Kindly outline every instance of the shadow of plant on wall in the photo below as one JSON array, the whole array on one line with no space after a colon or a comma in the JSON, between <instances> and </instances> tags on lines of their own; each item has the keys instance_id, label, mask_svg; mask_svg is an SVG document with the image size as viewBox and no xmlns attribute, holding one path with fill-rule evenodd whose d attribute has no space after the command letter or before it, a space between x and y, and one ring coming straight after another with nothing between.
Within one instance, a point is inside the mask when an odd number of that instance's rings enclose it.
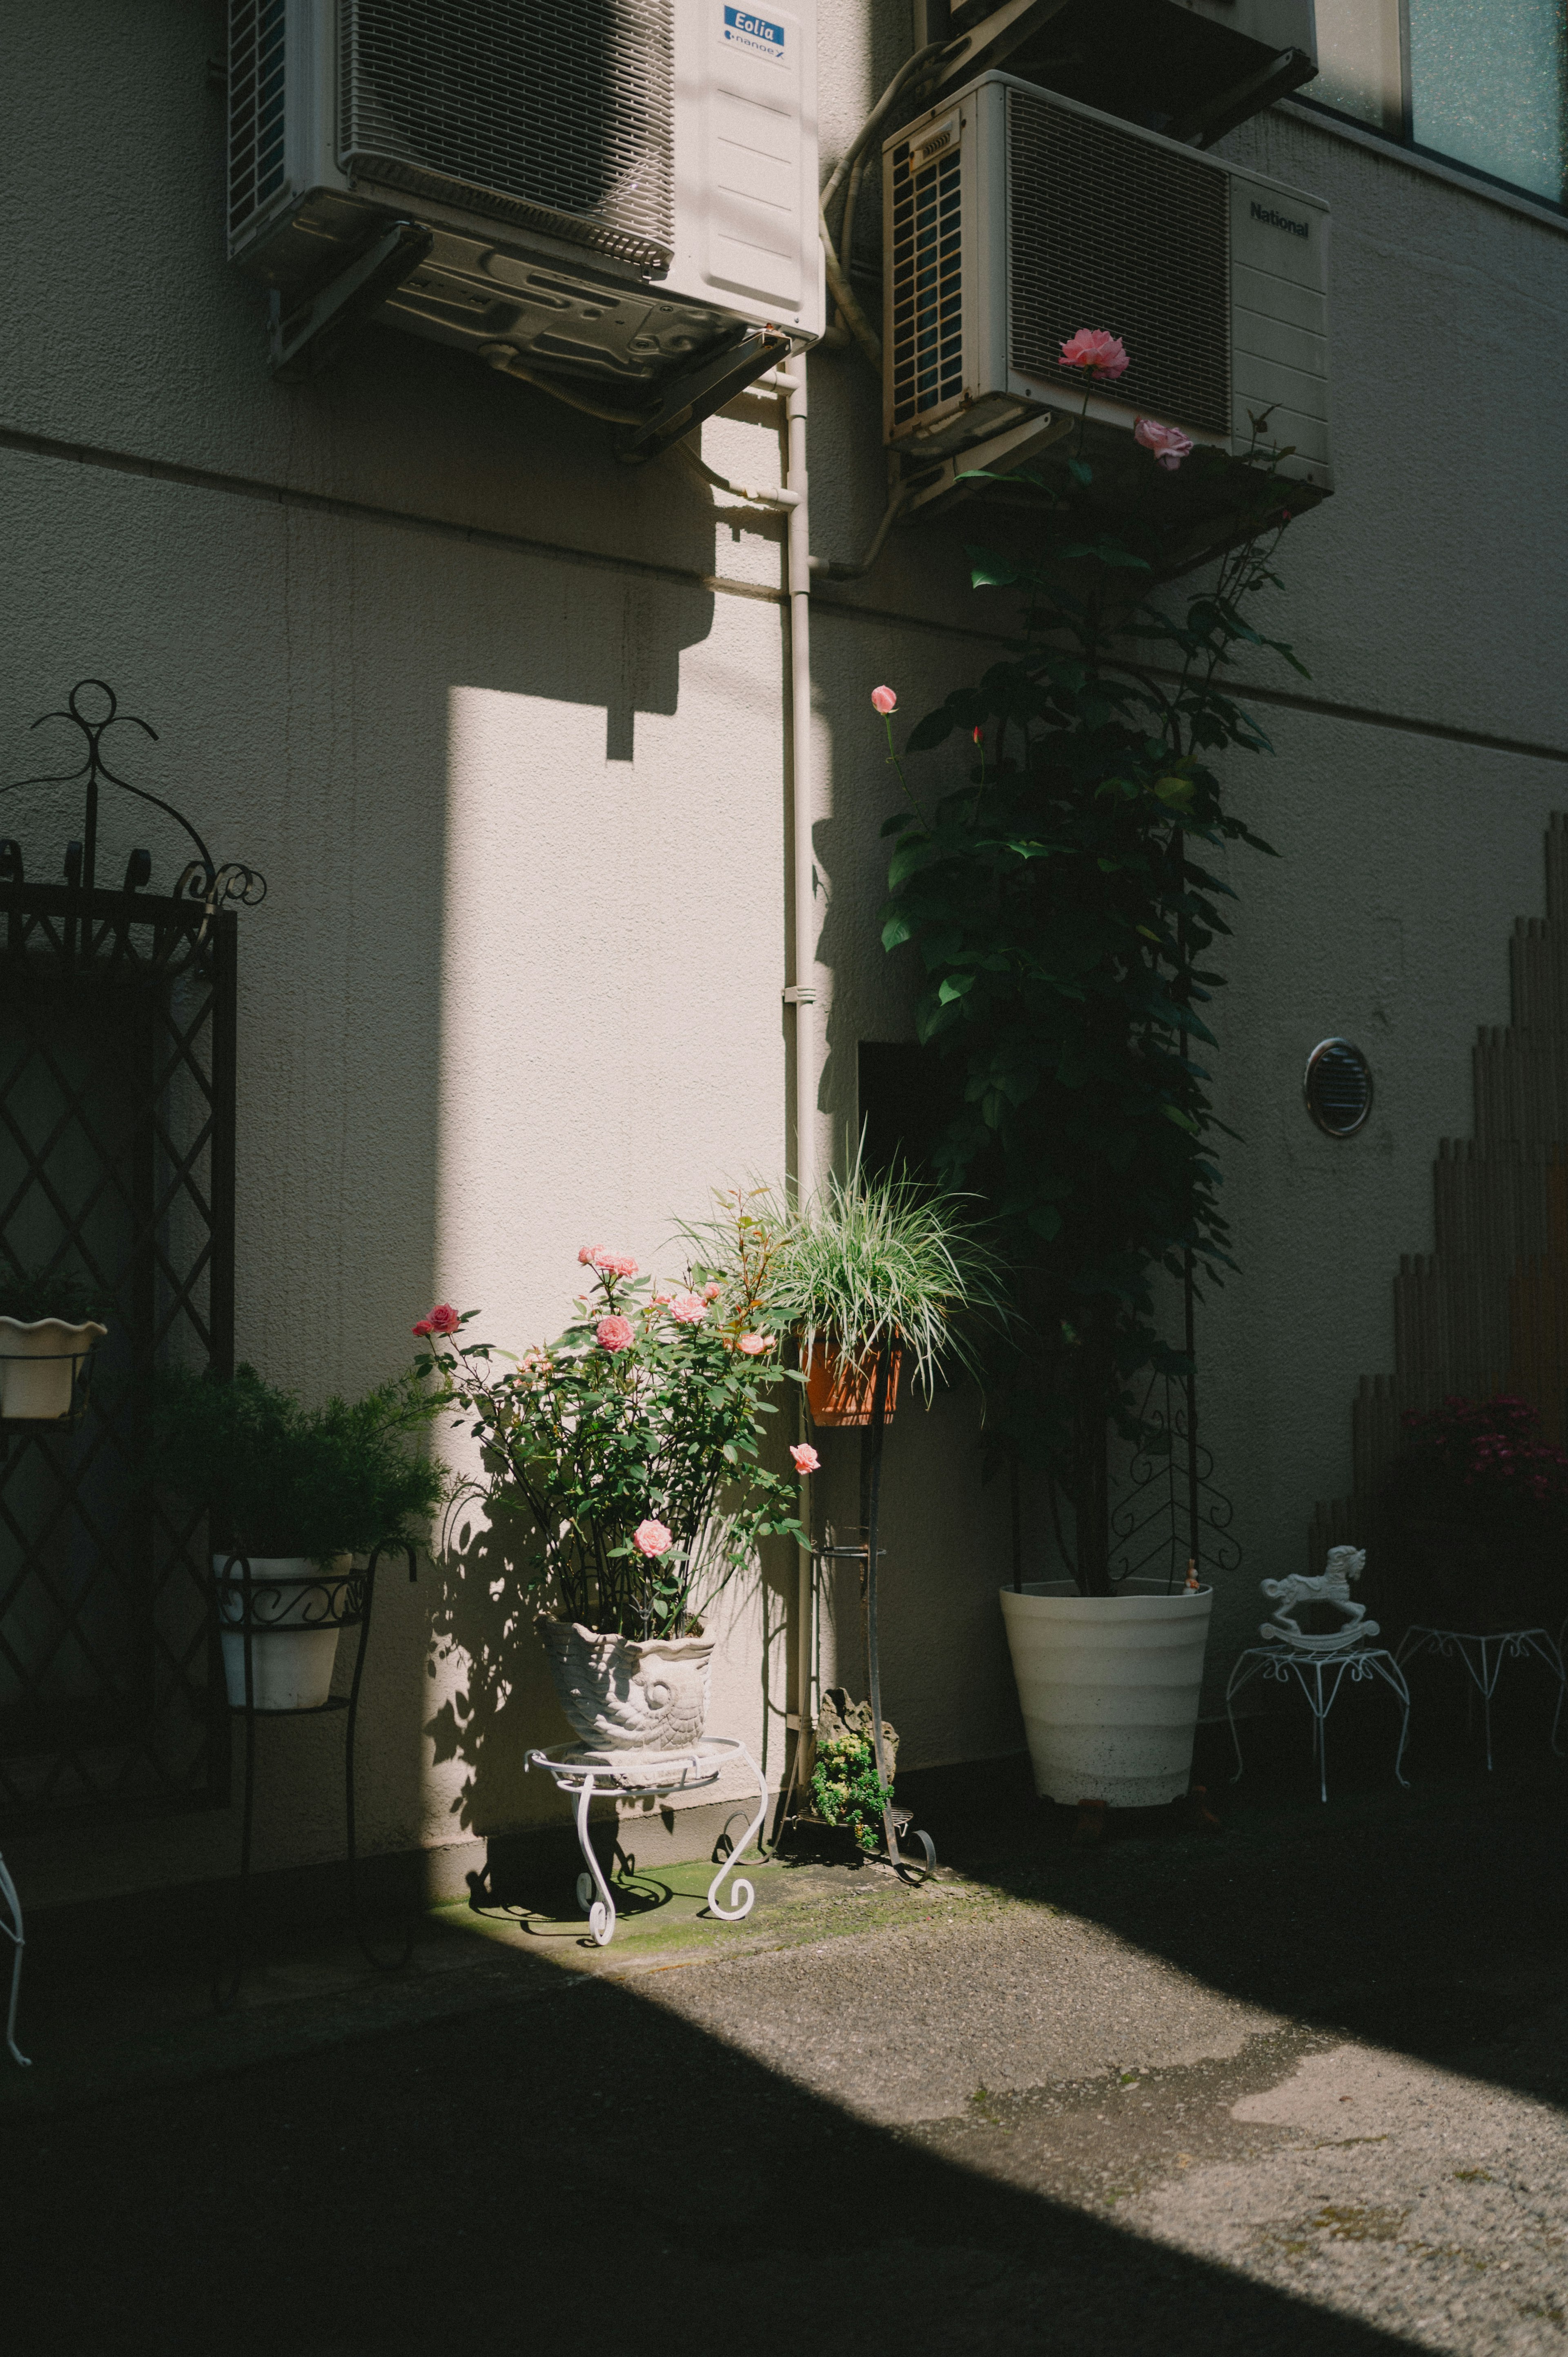
<instances>
[{"instance_id":1,"label":"shadow of plant on wall","mask_svg":"<svg viewBox=\"0 0 1568 2357\"><path fill-rule=\"evenodd\" d=\"M543 1815L542 1797L531 1807L524 1779L527 1750L572 1739L572 1731L556 1701L533 1625L535 1602L526 1585L525 1564L532 1535L527 1519L498 1513L489 1524L476 1512L474 1498L458 1496L432 1558L442 1586L433 1619L426 1674L434 1684L456 1665L459 1678L425 1724L435 1770L459 1761L464 1774L449 1807L466 1833L482 1836L514 1827L529 1815Z\"/></svg>"}]
</instances>

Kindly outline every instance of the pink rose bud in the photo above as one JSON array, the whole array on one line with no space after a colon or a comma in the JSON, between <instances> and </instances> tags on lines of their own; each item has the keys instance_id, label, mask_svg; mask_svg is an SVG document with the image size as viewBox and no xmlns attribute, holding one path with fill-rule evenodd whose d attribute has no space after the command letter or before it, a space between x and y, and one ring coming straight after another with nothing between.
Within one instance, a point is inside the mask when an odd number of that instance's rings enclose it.
<instances>
[{"instance_id":1,"label":"pink rose bud","mask_svg":"<svg viewBox=\"0 0 1568 2357\"><path fill-rule=\"evenodd\" d=\"M897 693L886 685L880 685L873 690L871 699L875 712L885 716L890 715L897 706Z\"/></svg>"},{"instance_id":2,"label":"pink rose bud","mask_svg":"<svg viewBox=\"0 0 1568 2357\"><path fill-rule=\"evenodd\" d=\"M421 1338L428 1338L434 1335L435 1329L432 1320L426 1318L414 1324L412 1329L413 1336Z\"/></svg>"},{"instance_id":3,"label":"pink rose bud","mask_svg":"<svg viewBox=\"0 0 1568 2357\"><path fill-rule=\"evenodd\" d=\"M1133 437L1136 442L1155 454L1158 464L1167 471L1174 471L1193 450L1193 442L1180 429L1148 418L1140 418L1134 427Z\"/></svg>"},{"instance_id":4,"label":"pink rose bud","mask_svg":"<svg viewBox=\"0 0 1568 2357\"><path fill-rule=\"evenodd\" d=\"M797 1471L803 1474L814 1473L820 1469L820 1458L814 1448L808 1444L799 1444L791 1447L789 1453Z\"/></svg>"},{"instance_id":5,"label":"pink rose bud","mask_svg":"<svg viewBox=\"0 0 1568 2357\"><path fill-rule=\"evenodd\" d=\"M595 1329L595 1339L598 1345L607 1352L614 1353L629 1347L634 1340L634 1330L628 1320L618 1314L600 1318Z\"/></svg>"},{"instance_id":6,"label":"pink rose bud","mask_svg":"<svg viewBox=\"0 0 1568 2357\"><path fill-rule=\"evenodd\" d=\"M757 1357L767 1352L772 1346L772 1339L765 1334L753 1331L739 1338L737 1348L744 1354L749 1357Z\"/></svg>"},{"instance_id":7,"label":"pink rose bud","mask_svg":"<svg viewBox=\"0 0 1568 2357\"><path fill-rule=\"evenodd\" d=\"M978 726L972 729L972 742L978 746L983 743L983 728Z\"/></svg>"},{"instance_id":8,"label":"pink rose bud","mask_svg":"<svg viewBox=\"0 0 1568 2357\"><path fill-rule=\"evenodd\" d=\"M677 1323L693 1326L702 1323L706 1315L706 1305L702 1296L694 1292L684 1291L675 1296L670 1305L670 1314Z\"/></svg>"},{"instance_id":9,"label":"pink rose bud","mask_svg":"<svg viewBox=\"0 0 1568 2357\"><path fill-rule=\"evenodd\" d=\"M722 1290L721 1285L714 1281L711 1281L703 1286L703 1298L710 1303L719 1297Z\"/></svg>"},{"instance_id":10,"label":"pink rose bud","mask_svg":"<svg viewBox=\"0 0 1568 2357\"><path fill-rule=\"evenodd\" d=\"M673 1544L673 1536L671 1531L659 1521L650 1518L643 1521L633 1534L633 1544L646 1557L656 1557L667 1553Z\"/></svg>"},{"instance_id":11,"label":"pink rose bud","mask_svg":"<svg viewBox=\"0 0 1568 2357\"><path fill-rule=\"evenodd\" d=\"M461 1321L459 1315L450 1304L439 1304L431 1311L429 1321L433 1333L444 1336L455 1335L460 1329Z\"/></svg>"},{"instance_id":12,"label":"pink rose bud","mask_svg":"<svg viewBox=\"0 0 1568 2357\"><path fill-rule=\"evenodd\" d=\"M597 1266L603 1256L603 1247L592 1245L580 1248L577 1257L580 1264L588 1266Z\"/></svg>"},{"instance_id":13,"label":"pink rose bud","mask_svg":"<svg viewBox=\"0 0 1568 2357\"><path fill-rule=\"evenodd\" d=\"M1121 339L1104 330L1080 328L1072 338L1059 346L1063 367L1082 371L1097 381L1112 382L1121 377L1130 365L1130 358Z\"/></svg>"}]
</instances>

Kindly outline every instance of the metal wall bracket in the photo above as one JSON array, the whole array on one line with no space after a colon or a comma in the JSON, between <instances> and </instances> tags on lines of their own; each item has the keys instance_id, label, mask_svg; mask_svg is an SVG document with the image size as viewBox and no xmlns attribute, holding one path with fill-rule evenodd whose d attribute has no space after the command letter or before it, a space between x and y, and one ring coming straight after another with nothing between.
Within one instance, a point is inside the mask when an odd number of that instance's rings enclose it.
<instances>
[{"instance_id":1,"label":"metal wall bracket","mask_svg":"<svg viewBox=\"0 0 1568 2357\"><path fill-rule=\"evenodd\" d=\"M312 298L285 314L279 293L271 295L271 367L274 377L288 382L306 380L330 362L349 331L370 315L427 258L435 243L435 231L412 221L399 221Z\"/></svg>"},{"instance_id":2,"label":"metal wall bracket","mask_svg":"<svg viewBox=\"0 0 1568 2357\"><path fill-rule=\"evenodd\" d=\"M617 456L624 462L639 465L658 457L770 369L787 360L792 348L789 335L779 329L766 328L749 334L685 373L669 381L644 420L623 430L617 440Z\"/></svg>"}]
</instances>

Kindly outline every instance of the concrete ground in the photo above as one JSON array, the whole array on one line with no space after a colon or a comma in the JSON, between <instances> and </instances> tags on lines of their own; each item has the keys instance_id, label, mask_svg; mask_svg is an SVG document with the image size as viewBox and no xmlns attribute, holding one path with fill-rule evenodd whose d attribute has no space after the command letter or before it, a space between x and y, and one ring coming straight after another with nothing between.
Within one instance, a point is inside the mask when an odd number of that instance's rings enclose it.
<instances>
[{"instance_id":1,"label":"concrete ground","mask_svg":"<svg viewBox=\"0 0 1568 2357\"><path fill-rule=\"evenodd\" d=\"M231 2016L211 2015L202 1956L119 1957L111 1921L90 1954L40 1947L23 2019L33 2071L0 2071L0 2344L22 2357L164 2357L188 2349L285 2357L634 2344L641 2352L786 2350L1197 2352L1562 2352L1568 2341L1568 2023L1563 1979L1568 1775L1524 1710L1492 1776L1477 1771L1459 1724L1414 1758L1409 1793L1387 1781L1386 1744L1341 1739L1331 1805L1319 1807L1294 1723L1261 1737L1257 1773L1232 1792L1208 1739L1199 1761L1224 1822L1204 1830L1168 1815L1113 1822L1102 1845L1075 1847L1071 1814L1036 1807L1010 1769L923 1787L943 1867L923 1887L822 1861L761 1867L754 1915L733 1928L703 1917L703 1869L629 1876L615 1945L586 1946L565 1885L482 1913L446 1908L424 1921L408 1970L381 1978L334 1932L276 1939Z\"/></svg>"}]
</instances>

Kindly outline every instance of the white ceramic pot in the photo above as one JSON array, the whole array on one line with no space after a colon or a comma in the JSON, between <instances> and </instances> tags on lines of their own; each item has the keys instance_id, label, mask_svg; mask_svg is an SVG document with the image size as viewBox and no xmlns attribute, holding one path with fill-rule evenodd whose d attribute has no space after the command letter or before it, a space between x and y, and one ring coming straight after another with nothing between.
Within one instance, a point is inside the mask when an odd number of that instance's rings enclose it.
<instances>
[{"instance_id":1,"label":"white ceramic pot","mask_svg":"<svg viewBox=\"0 0 1568 2357\"><path fill-rule=\"evenodd\" d=\"M0 1315L0 1416L9 1419L56 1420L70 1413L75 1368L108 1329L93 1320L76 1324L51 1317L27 1323Z\"/></svg>"},{"instance_id":2,"label":"white ceramic pot","mask_svg":"<svg viewBox=\"0 0 1568 2357\"><path fill-rule=\"evenodd\" d=\"M251 1631L252 1703L258 1713L319 1708L329 1697L340 1630L338 1625L313 1626L324 1614L340 1609L340 1590L353 1559L344 1554L325 1571L306 1557L249 1557L252 1618L266 1624ZM220 1623L243 1621L242 1572L226 1555L213 1555ZM220 1629L228 1702L233 1708L245 1706L245 1636L242 1626Z\"/></svg>"},{"instance_id":3,"label":"white ceramic pot","mask_svg":"<svg viewBox=\"0 0 1568 2357\"><path fill-rule=\"evenodd\" d=\"M1065 1804L1093 1799L1115 1806L1151 1806L1169 1803L1187 1794L1213 1589L1166 1591L1162 1582L1134 1579L1111 1598L1083 1597L1066 1580L1001 1590L1004 1616L1038 1794Z\"/></svg>"},{"instance_id":4,"label":"white ceramic pot","mask_svg":"<svg viewBox=\"0 0 1568 2357\"><path fill-rule=\"evenodd\" d=\"M640 1641L591 1631L581 1624L561 1622L542 1615L535 1621L557 1695L575 1733L587 1748L619 1753L680 1751L700 1743L705 1727L714 1640L705 1637Z\"/></svg>"}]
</instances>

